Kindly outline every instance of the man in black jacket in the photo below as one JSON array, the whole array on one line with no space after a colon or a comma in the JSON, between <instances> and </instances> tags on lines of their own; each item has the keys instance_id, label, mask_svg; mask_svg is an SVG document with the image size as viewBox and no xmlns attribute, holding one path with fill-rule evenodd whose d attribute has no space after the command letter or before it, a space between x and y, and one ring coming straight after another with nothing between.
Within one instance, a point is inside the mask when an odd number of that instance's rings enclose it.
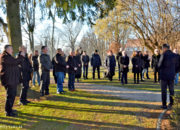
<instances>
[{"instance_id":1,"label":"man in black jacket","mask_svg":"<svg viewBox=\"0 0 180 130\"><path fill-rule=\"evenodd\" d=\"M121 80L121 65L120 67L121 63L122 51L123 49L121 47L116 57L116 59L118 63L118 76L120 82Z\"/></svg>"},{"instance_id":2,"label":"man in black jacket","mask_svg":"<svg viewBox=\"0 0 180 130\"><path fill-rule=\"evenodd\" d=\"M152 59L151 66L154 72L154 81L156 84L157 80L159 83L160 79L160 74L159 70L158 65L160 58L161 55L160 54L158 49L155 49L154 52L154 56L153 54ZM157 77L158 74L158 79Z\"/></svg>"},{"instance_id":3,"label":"man in black jacket","mask_svg":"<svg viewBox=\"0 0 180 130\"><path fill-rule=\"evenodd\" d=\"M21 52L20 56L16 59L12 56L13 54L13 50L11 45L7 45L6 44L5 49L1 57L1 74L0 72L1 78L1 82L4 87L5 87L6 91L6 101L5 106L6 116L16 116L15 110L12 109L14 102L16 94L17 88L17 86L20 82L20 71L18 65L20 65L22 61L24 55L26 54L23 52Z\"/></svg>"},{"instance_id":4,"label":"man in black jacket","mask_svg":"<svg viewBox=\"0 0 180 130\"><path fill-rule=\"evenodd\" d=\"M151 79L149 77L148 70L150 66L150 61L148 51L145 51L143 57L143 67L142 65L143 69L142 74L143 81L145 79L144 76L145 72L146 74L146 78L149 79Z\"/></svg>"},{"instance_id":5,"label":"man in black jacket","mask_svg":"<svg viewBox=\"0 0 180 130\"><path fill-rule=\"evenodd\" d=\"M32 58L33 70L33 79L32 82L34 87L35 85L36 76L37 76L37 80L39 87L40 85L40 81L39 68L39 64L38 60L39 54L38 50L35 50L34 55Z\"/></svg>"},{"instance_id":6,"label":"man in black jacket","mask_svg":"<svg viewBox=\"0 0 180 130\"><path fill-rule=\"evenodd\" d=\"M89 57L86 53L86 51L84 51L82 56L83 68L83 75L84 79L88 79L88 71L89 61Z\"/></svg>"},{"instance_id":7,"label":"man in black jacket","mask_svg":"<svg viewBox=\"0 0 180 130\"><path fill-rule=\"evenodd\" d=\"M63 90L63 85L64 79L66 68L66 62L63 56L62 56L63 54L62 49L58 48L60 49L57 49L57 53L58 52L55 56L54 59L55 63L54 66L55 64L54 70L55 68L55 74L57 78L57 92L58 94L62 94L66 91Z\"/></svg>"},{"instance_id":8,"label":"man in black jacket","mask_svg":"<svg viewBox=\"0 0 180 130\"><path fill-rule=\"evenodd\" d=\"M101 63L101 59L98 53L98 50L95 50L95 52L92 56L91 61L91 65L93 68L93 79L95 79L95 71L97 68L98 75L98 79L100 79L100 67L102 64Z\"/></svg>"},{"instance_id":9,"label":"man in black jacket","mask_svg":"<svg viewBox=\"0 0 180 130\"><path fill-rule=\"evenodd\" d=\"M20 105L28 105L26 104L31 102L27 100L27 95L29 87L29 81L31 80L32 66L29 60L26 47L25 46L21 46L21 51L20 51L18 56L20 56L21 52L24 52L25 53L25 57L23 57L23 61L20 65L20 69L22 77L22 87L20 95Z\"/></svg>"},{"instance_id":10,"label":"man in black jacket","mask_svg":"<svg viewBox=\"0 0 180 130\"><path fill-rule=\"evenodd\" d=\"M75 58L75 53L72 51L71 51L69 56L68 57L67 66L66 66L68 73L69 78L68 81L68 87L69 91L75 91L75 85L74 87L75 79L75 74L77 70L78 65Z\"/></svg>"},{"instance_id":11,"label":"man in black jacket","mask_svg":"<svg viewBox=\"0 0 180 130\"><path fill-rule=\"evenodd\" d=\"M167 87L169 87L170 97L170 102L169 107L171 107L174 103L174 82L176 66L176 61L175 57L176 57L174 53L170 50L168 49L170 48L168 44L163 44L163 53L160 58L159 64L158 65L160 69L160 74L161 86L162 102L162 107L160 108L167 109L167 103L166 105L167 95Z\"/></svg>"},{"instance_id":12,"label":"man in black jacket","mask_svg":"<svg viewBox=\"0 0 180 130\"><path fill-rule=\"evenodd\" d=\"M41 96L44 96L44 94L47 95L49 95L49 91L50 77L50 70L52 69L52 65L50 57L48 54L48 50L47 46L42 46L41 49L42 53L40 57L41 68L42 72L41 77L41 83L42 81L40 89Z\"/></svg>"}]
</instances>

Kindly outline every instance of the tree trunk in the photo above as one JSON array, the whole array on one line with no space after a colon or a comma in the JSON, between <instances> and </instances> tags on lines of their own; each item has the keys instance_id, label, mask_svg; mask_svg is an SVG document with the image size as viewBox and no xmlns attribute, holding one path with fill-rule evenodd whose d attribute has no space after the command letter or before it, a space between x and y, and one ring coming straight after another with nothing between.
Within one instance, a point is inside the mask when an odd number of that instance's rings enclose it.
<instances>
[{"instance_id":1,"label":"tree trunk","mask_svg":"<svg viewBox=\"0 0 180 130\"><path fill-rule=\"evenodd\" d=\"M19 51L18 49L20 45L21 47L22 43L22 37L21 30L20 15L19 4L19 0L6 0L7 13L7 17L8 31L8 36L9 42L12 46L14 50L14 54L15 54Z\"/></svg>"}]
</instances>

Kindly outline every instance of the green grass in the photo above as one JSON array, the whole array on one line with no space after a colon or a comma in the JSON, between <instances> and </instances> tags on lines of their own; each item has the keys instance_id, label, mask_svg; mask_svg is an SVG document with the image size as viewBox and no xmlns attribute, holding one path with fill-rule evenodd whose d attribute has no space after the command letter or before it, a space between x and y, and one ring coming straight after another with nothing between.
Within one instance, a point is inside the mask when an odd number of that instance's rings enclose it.
<instances>
[{"instance_id":1,"label":"green grass","mask_svg":"<svg viewBox=\"0 0 180 130\"><path fill-rule=\"evenodd\" d=\"M63 95L56 94L56 86L51 84L50 90L51 96L41 97L39 95L39 88L37 87L29 89L28 98L33 102L26 106L17 106L19 97L17 97L14 108L18 110L19 116L14 118L10 117L5 117L4 112L5 92L3 87L0 88L0 129L13 129L13 127L17 127L14 129L35 129L42 130L46 129L53 130L67 130L71 129L75 130L98 129L123 129L121 130L132 129L138 130L141 129L156 129L156 124L157 118L161 111L159 108L160 104L156 102L146 102L140 101L124 100L119 98L102 95L93 94L81 91L73 92L68 92Z\"/></svg>"},{"instance_id":2,"label":"green grass","mask_svg":"<svg viewBox=\"0 0 180 130\"><path fill-rule=\"evenodd\" d=\"M96 80L92 80L92 72L89 73L89 79L87 80L82 80L83 83L87 83L101 85L107 85L120 87L124 87L133 89L144 90L155 91L159 91L157 92L161 91L160 84L158 83L155 84L153 81L154 78L152 70L150 70L149 75L151 79L149 80L145 80L145 82L140 82L140 84L134 84L133 75L134 74L130 71L128 74L128 84L122 86L120 81L118 81L118 74L117 70L116 73L114 77L113 76L113 80L111 83L108 79L104 79L103 76L103 70L101 70L101 78L102 76L101 80L95 79ZM175 91L178 93L180 93L180 84L177 85L179 86L175 86ZM97 78L97 73L96 76ZM180 79L179 80L180 82Z\"/></svg>"}]
</instances>

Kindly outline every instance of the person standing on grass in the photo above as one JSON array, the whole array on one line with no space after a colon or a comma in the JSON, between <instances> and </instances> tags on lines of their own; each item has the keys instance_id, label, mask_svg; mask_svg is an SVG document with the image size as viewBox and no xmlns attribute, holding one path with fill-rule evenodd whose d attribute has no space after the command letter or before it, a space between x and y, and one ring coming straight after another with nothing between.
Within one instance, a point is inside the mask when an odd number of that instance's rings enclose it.
<instances>
[{"instance_id":1,"label":"person standing on grass","mask_svg":"<svg viewBox=\"0 0 180 130\"><path fill-rule=\"evenodd\" d=\"M52 65L50 57L48 54L48 50L47 46L43 46L42 45L41 50L42 51L40 57L41 71L42 71L41 78L41 83L40 90L41 96L48 95L49 95L49 91L50 77L50 70L52 69Z\"/></svg>"},{"instance_id":2,"label":"person standing on grass","mask_svg":"<svg viewBox=\"0 0 180 130\"><path fill-rule=\"evenodd\" d=\"M139 84L139 78L141 71L141 60L140 56L139 56L137 51L134 51L132 57L132 62L133 68L132 66L132 71L134 74L134 84Z\"/></svg>"},{"instance_id":3,"label":"person standing on grass","mask_svg":"<svg viewBox=\"0 0 180 130\"><path fill-rule=\"evenodd\" d=\"M166 104L167 96L167 87L169 88L170 98L170 102L169 107L171 108L174 103L174 82L176 70L176 56L170 49L169 45L167 44L163 44L162 48L163 52L163 53L160 58L160 60L158 64L158 66L160 69L160 81L162 98L162 104L161 108L166 109L167 109L167 102Z\"/></svg>"},{"instance_id":4,"label":"person standing on grass","mask_svg":"<svg viewBox=\"0 0 180 130\"><path fill-rule=\"evenodd\" d=\"M5 106L6 116L17 116L16 111L12 109L15 99L17 88L17 86L20 82L20 71L18 65L20 65L23 61L23 57L25 57L25 53L23 52L22 51L17 59L16 59L12 56L13 54L13 49L11 45L5 45L4 50L1 57L1 73L0 71L1 81L2 85L5 87L6 91L6 101Z\"/></svg>"},{"instance_id":5,"label":"person standing on grass","mask_svg":"<svg viewBox=\"0 0 180 130\"><path fill-rule=\"evenodd\" d=\"M116 63L115 56L114 56L112 51L110 49L107 53L108 57L107 55L106 62L105 63L108 70L108 77L111 82L113 79L114 74L115 76L115 71Z\"/></svg>"},{"instance_id":6,"label":"person standing on grass","mask_svg":"<svg viewBox=\"0 0 180 130\"><path fill-rule=\"evenodd\" d=\"M95 79L95 72L97 68L98 75L98 79L100 79L100 66L102 65L100 55L99 57L98 50L95 50L94 54L92 56L91 61L91 65L93 68L93 79Z\"/></svg>"},{"instance_id":7,"label":"person standing on grass","mask_svg":"<svg viewBox=\"0 0 180 130\"><path fill-rule=\"evenodd\" d=\"M83 75L84 79L88 79L88 71L89 61L89 57L86 53L86 51L84 51L82 56L83 68Z\"/></svg>"},{"instance_id":8,"label":"person standing on grass","mask_svg":"<svg viewBox=\"0 0 180 130\"><path fill-rule=\"evenodd\" d=\"M145 81L143 79L143 69L144 59L143 55L141 51L138 51L139 63L140 73L139 71L140 74L141 82Z\"/></svg>"},{"instance_id":9,"label":"person standing on grass","mask_svg":"<svg viewBox=\"0 0 180 130\"><path fill-rule=\"evenodd\" d=\"M122 50L121 65L120 63L122 75L121 83L124 84L124 80L126 85L127 84L128 84L127 78L127 74L129 71L129 58L124 50L123 52Z\"/></svg>"},{"instance_id":10,"label":"person standing on grass","mask_svg":"<svg viewBox=\"0 0 180 130\"><path fill-rule=\"evenodd\" d=\"M75 79L75 74L77 70L77 66L78 66L76 62L75 55L73 51L71 51L69 56L68 57L67 66L66 66L68 73L69 78L68 81L68 87L69 91L75 91L75 85L74 87Z\"/></svg>"},{"instance_id":11,"label":"person standing on grass","mask_svg":"<svg viewBox=\"0 0 180 130\"><path fill-rule=\"evenodd\" d=\"M82 67L81 56L81 52L80 54L79 49L77 49L75 53L75 56L76 62L78 66L77 65L77 70L75 76L76 79L77 77L77 81L79 84L79 80L81 77L82 71Z\"/></svg>"},{"instance_id":12,"label":"person standing on grass","mask_svg":"<svg viewBox=\"0 0 180 130\"><path fill-rule=\"evenodd\" d=\"M179 78L180 66L180 55L178 53L177 49L174 49L173 51L176 56L176 65L177 63L176 67L177 65L176 70L175 81L175 85L179 84L178 83Z\"/></svg>"},{"instance_id":13,"label":"person standing on grass","mask_svg":"<svg viewBox=\"0 0 180 130\"><path fill-rule=\"evenodd\" d=\"M156 81L160 82L160 74L158 65L160 58L161 54L160 56L160 53L158 49L156 49L155 48L154 53L152 57L151 68L153 69L154 73L154 83L158 82Z\"/></svg>"},{"instance_id":14,"label":"person standing on grass","mask_svg":"<svg viewBox=\"0 0 180 130\"><path fill-rule=\"evenodd\" d=\"M33 79L32 83L33 81L33 86L35 86L36 77L37 75L37 80L39 87L40 85L40 79L39 68L39 64L38 57L39 59L39 54L38 50L35 50L34 52L34 56L32 58L33 72Z\"/></svg>"},{"instance_id":15,"label":"person standing on grass","mask_svg":"<svg viewBox=\"0 0 180 130\"><path fill-rule=\"evenodd\" d=\"M144 81L145 79L144 75L146 72L146 78L149 79L151 79L149 77L148 70L150 66L150 60L149 56L148 51L145 51L143 57L143 69L142 76Z\"/></svg>"},{"instance_id":16,"label":"person standing on grass","mask_svg":"<svg viewBox=\"0 0 180 130\"><path fill-rule=\"evenodd\" d=\"M27 50L28 49L24 46L21 46L21 51L20 51L18 56L21 56L21 52L24 52L25 53L25 57L23 57L23 61L20 65L20 67L19 67L21 72L22 78L22 87L20 95L20 103L18 104L23 105L28 105L26 104L31 102L27 100L27 95L29 87L29 83L32 78L31 75L33 71L32 66L28 57Z\"/></svg>"},{"instance_id":17,"label":"person standing on grass","mask_svg":"<svg viewBox=\"0 0 180 130\"><path fill-rule=\"evenodd\" d=\"M121 65L120 67L121 62L122 52L123 49L121 47L116 57L116 59L118 63L118 76L120 82L121 80Z\"/></svg>"},{"instance_id":18,"label":"person standing on grass","mask_svg":"<svg viewBox=\"0 0 180 130\"><path fill-rule=\"evenodd\" d=\"M54 58L55 64L54 63L55 74L57 78L57 94L62 94L66 92L63 90L63 86L65 74L66 68L66 62L63 56L63 52L61 48L59 48L58 50L57 48L57 53Z\"/></svg>"},{"instance_id":19,"label":"person standing on grass","mask_svg":"<svg viewBox=\"0 0 180 130\"><path fill-rule=\"evenodd\" d=\"M54 80L57 85L57 78L55 72L55 63L56 65L55 59L56 55L52 58L52 62L53 74ZM56 54L58 54L58 50L57 49Z\"/></svg>"}]
</instances>

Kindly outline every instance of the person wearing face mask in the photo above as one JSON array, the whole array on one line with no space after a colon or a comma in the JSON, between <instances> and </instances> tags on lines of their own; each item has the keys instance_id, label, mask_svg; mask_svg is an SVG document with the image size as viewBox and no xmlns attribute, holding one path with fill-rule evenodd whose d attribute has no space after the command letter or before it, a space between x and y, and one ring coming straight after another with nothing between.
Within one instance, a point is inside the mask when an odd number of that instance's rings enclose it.
<instances>
[{"instance_id":1,"label":"person wearing face mask","mask_svg":"<svg viewBox=\"0 0 180 130\"><path fill-rule=\"evenodd\" d=\"M154 83L159 82L160 82L160 74L159 70L158 65L160 58L161 54L160 56L160 53L158 49L156 49L155 48L154 53L152 57L151 68L153 69L154 73Z\"/></svg>"},{"instance_id":2,"label":"person wearing face mask","mask_svg":"<svg viewBox=\"0 0 180 130\"><path fill-rule=\"evenodd\" d=\"M121 65L120 63L122 75L121 83L124 84L124 83L127 84L128 83L127 78L127 74L129 71L129 58L124 50L123 52L122 50Z\"/></svg>"},{"instance_id":3,"label":"person wearing face mask","mask_svg":"<svg viewBox=\"0 0 180 130\"><path fill-rule=\"evenodd\" d=\"M2 85L5 87L6 91L6 101L5 106L6 116L17 116L17 115L16 111L12 109L15 99L17 88L17 86L20 82L20 70L18 66L19 65L23 62L23 57L25 57L25 53L23 52L22 51L17 59L16 59L12 56L13 54L13 49L11 45L5 45L4 50L1 57L1 73L0 71L1 81Z\"/></svg>"}]
</instances>

